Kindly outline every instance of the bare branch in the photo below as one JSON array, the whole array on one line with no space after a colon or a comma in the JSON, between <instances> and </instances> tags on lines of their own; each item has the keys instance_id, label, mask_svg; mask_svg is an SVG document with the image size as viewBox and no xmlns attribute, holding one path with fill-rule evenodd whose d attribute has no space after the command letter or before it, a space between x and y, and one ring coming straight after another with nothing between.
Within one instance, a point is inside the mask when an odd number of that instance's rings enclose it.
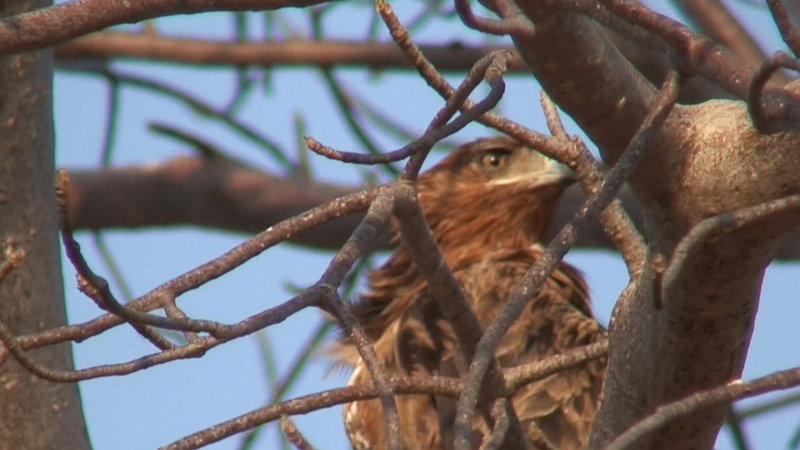
<instances>
[{"instance_id":1,"label":"bare branch","mask_svg":"<svg viewBox=\"0 0 800 450\"><path fill-rule=\"evenodd\" d=\"M55 382L69 383L89 379L104 377L125 375L176 360L200 357L209 349L235 338L243 336L270 325L281 322L295 313L310 306L319 306L322 301L319 289L310 289L278 306L271 308L228 328L232 330L228 336L221 338L207 336L196 339L186 345L165 350L124 363L104 365L78 370L57 370L46 367L34 361L26 352L25 343L30 347L40 347L48 344L52 341L60 342L70 339L71 335L78 334L83 338L100 332L88 327L99 323L103 324L104 320L109 317L119 320L116 316L105 316L83 324L64 327L15 338L6 324L0 320L0 339L11 355L30 372L38 377Z\"/></svg>"},{"instance_id":2,"label":"bare branch","mask_svg":"<svg viewBox=\"0 0 800 450\"><path fill-rule=\"evenodd\" d=\"M347 387L316 393L265 407L216 425L167 445L161 450L177 450L194 449L220 440L246 430L279 418L284 415L302 414L328 407L350 402L375 398L379 395L378 391L374 386L360 385ZM456 397L461 387L461 382L457 379L439 376L422 378L412 377L397 377L391 378L391 390L399 395L421 393Z\"/></svg>"},{"instance_id":3,"label":"bare branch","mask_svg":"<svg viewBox=\"0 0 800 450\"><path fill-rule=\"evenodd\" d=\"M505 84L502 78L506 70L507 62L511 55L501 51L490 54L478 61L464 80L447 100L445 106L439 110L428 126L426 133L434 134L440 126L443 131L460 129L475 120L495 106L501 99L505 90ZM428 153L436 141L429 138L421 150L412 157L404 168L400 178L408 180L415 179ZM463 109L469 95L479 83L482 78L492 87L486 97L469 109ZM464 112L450 123L446 121L460 108ZM442 135L440 139L448 136Z\"/></svg>"},{"instance_id":4,"label":"bare branch","mask_svg":"<svg viewBox=\"0 0 800 450\"><path fill-rule=\"evenodd\" d=\"M766 60L767 56L751 34L720 0L673 0L675 4L687 14L689 21L696 24L702 33L714 39L742 58L749 66L756 67ZM784 77L783 83L790 81L789 77Z\"/></svg>"},{"instance_id":5,"label":"bare branch","mask_svg":"<svg viewBox=\"0 0 800 450\"><path fill-rule=\"evenodd\" d=\"M16 248L13 242L6 242L4 246L3 255L5 257L0 264L0 283L7 277L9 273L21 264L24 260L26 256L26 251L21 248Z\"/></svg>"},{"instance_id":6,"label":"bare branch","mask_svg":"<svg viewBox=\"0 0 800 450\"><path fill-rule=\"evenodd\" d=\"M715 234L721 234L737 228L745 227L761 220L767 220L777 214L794 211L800 211L800 194L771 201L729 213L721 214L707 219L697 224L683 239L676 247L669 264L663 276L663 298L668 298L675 294L671 291L685 265L686 260L694 256L697 252L702 251L702 244Z\"/></svg>"},{"instance_id":7,"label":"bare branch","mask_svg":"<svg viewBox=\"0 0 800 450\"><path fill-rule=\"evenodd\" d=\"M507 392L513 393L522 386L534 381L576 366L590 360L600 358L606 355L608 348L608 341L603 341L574 349L537 361L509 368L503 370Z\"/></svg>"},{"instance_id":8,"label":"bare branch","mask_svg":"<svg viewBox=\"0 0 800 450\"><path fill-rule=\"evenodd\" d=\"M702 391L677 401L658 407L655 412L626 431L618 437L605 448L609 450L622 450L631 446L649 433L664 426L672 420L685 416L689 413L713 406L727 403L733 400L751 397L773 391L786 389L800 385L800 368L794 368L775 373L749 382L737 380L715 388Z\"/></svg>"},{"instance_id":9,"label":"bare branch","mask_svg":"<svg viewBox=\"0 0 800 450\"><path fill-rule=\"evenodd\" d=\"M500 35L531 35L536 32L534 25L512 4L506 0L493 2L502 13L504 18L498 20L488 19L474 15L469 4L469 0L455 0L455 7L457 12L463 23L469 27L489 34Z\"/></svg>"},{"instance_id":10,"label":"bare branch","mask_svg":"<svg viewBox=\"0 0 800 450\"><path fill-rule=\"evenodd\" d=\"M323 145L311 138L305 138L309 149L323 156L340 161L357 164L385 164L401 160L422 152L426 153L439 141L455 133L495 106L502 96L504 85L501 76L511 55L502 51L491 53L477 62L464 82L456 92L438 112L428 126L426 131L422 136L399 149L378 155L370 154L362 154L339 151ZM451 122L447 122L475 88L484 75L492 88L487 97Z\"/></svg>"},{"instance_id":11,"label":"bare branch","mask_svg":"<svg viewBox=\"0 0 800 450\"><path fill-rule=\"evenodd\" d=\"M795 55L796 56L800 56L800 35L797 30L787 12L781 0L767 0L767 4L774 18L783 39Z\"/></svg>"},{"instance_id":12,"label":"bare branch","mask_svg":"<svg viewBox=\"0 0 800 450\"><path fill-rule=\"evenodd\" d=\"M775 123L774 118L768 118L765 109L768 107L762 100L765 88L770 78L781 68L787 68L796 71L800 71L800 61L792 57L788 53L778 51L770 60L764 62L759 68L753 77L747 91L747 102L752 121L756 129L763 133L775 133L784 130L785 126L779 122Z\"/></svg>"},{"instance_id":13,"label":"bare branch","mask_svg":"<svg viewBox=\"0 0 800 450\"><path fill-rule=\"evenodd\" d=\"M384 2L379 2L377 8L395 41L407 57L413 63L421 77L440 95L446 99L450 99L456 91L438 71L411 39L409 34L394 14L390 6ZM558 160L563 160L562 147L554 138L530 130L514 122L492 113L487 113L477 119L477 121L505 133ZM462 110L476 107L472 101L464 100Z\"/></svg>"},{"instance_id":14,"label":"bare branch","mask_svg":"<svg viewBox=\"0 0 800 450\"><path fill-rule=\"evenodd\" d=\"M555 106L545 92L541 90L540 99L548 126L555 138L563 142L570 149L571 157L566 162L575 173L584 192L594 194L601 190L603 179L603 167L591 154L585 144L578 138L570 140L563 126ZM628 215L619 198L615 198L600 214L600 223L605 234L613 244L622 254L628 268L629 274L634 278L642 269L646 251L644 239L637 230L632 220Z\"/></svg>"},{"instance_id":15,"label":"bare branch","mask_svg":"<svg viewBox=\"0 0 800 450\"><path fill-rule=\"evenodd\" d=\"M357 192L359 187L307 181L289 177L271 175L221 159L180 157L166 162L91 171L80 170L71 173L72 180L69 193L70 220L76 228L89 229L130 228L171 225L191 225L251 233L258 232L309 209L339 197ZM360 220L359 215L349 215L333 221L311 232L302 232L292 236L292 242L316 247L337 248L345 241ZM119 200L125 198L124 206Z\"/></svg>"},{"instance_id":16,"label":"bare branch","mask_svg":"<svg viewBox=\"0 0 800 450\"><path fill-rule=\"evenodd\" d=\"M72 227L69 221L69 210L67 186L69 185L69 177L67 172L62 169L57 172L56 185L56 196L59 214L62 238L66 255L77 271L79 289L96 303L98 307L123 319L131 325L137 332L148 340L160 350L174 349L175 345L154 330L149 326L165 320L160 317L154 316L153 322L148 323L149 315L130 310L118 302L110 290L106 280L96 275L89 267L80 250L80 245L74 240Z\"/></svg>"},{"instance_id":17,"label":"bare branch","mask_svg":"<svg viewBox=\"0 0 800 450\"><path fill-rule=\"evenodd\" d=\"M71 70L104 77L112 83L127 85L154 92L175 100L187 106L202 117L217 120L235 132L265 151L288 173L293 173L295 169L293 165L288 159L284 150L274 141L256 129L235 118L229 110L216 107L176 86L142 76L109 70L106 66L99 67L93 66L68 67Z\"/></svg>"},{"instance_id":18,"label":"bare branch","mask_svg":"<svg viewBox=\"0 0 800 450\"><path fill-rule=\"evenodd\" d=\"M291 419L287 416L282 416L280 419L280 427L289 442L298 450L313 450L314 448L302 434Z\"/></svg>"},{"instance_id":19,"label":"bare branch","mask_svg":"<svg viewBox=\"0 0 800 450\"><path fill-rule=\"evenodd\" d=\"M444 261L430 229L415 198L413 190L407 189L405 195L399 196L397 214L403 239L408 243L413 260L426 279L427 284L445 317L452 326L460 342L459 348L467 360L471 360L482 329L465 293ZM503 76L509 55L500 53L485 57L475 65L457 90L449 89L446 105L431 121L428 130L441 125L457 110L467 105L467 97L482 76L492 86L489 95L473 108L473 116L467 110L452 123L464 119L466 124L479 116L476 112L486 111L500 99L504 90ZM377 8L397 43L427 81L444 81L440 73L424 58L386 1L378 1ZM487 362L489 393L499 393L503 385L496 360L490 356ZM429 148L414 155L403 170L401 180L415 180ZM519 426L515 413L512 408L508 413L511 424L509 441L525 449L528 443ZM437 82L440 87L449 88L447 83Z\"/></svg>"},{"instance_id":20,"label":"bare branch","mask_svg":"<svg viewBox=\"0 0 800 450\"><path fill-rule=\"evenodd\" d=\"M357 259L364 256L373 242L389 221L395 202L393 190L389 189L378 195L372 203L366 216L350 238L332 260L327 269L320 279L319 285L327 288L324 305L333 313L348 335L352 338L357 349L369 372L372 379L380 394L389 446L393 450L401 450L400 421L396 403L388 381L389 376L379 359L371 342L362 327L339 296L336 290Z\"/></svg>"},{"instance_id":21,"label":"bare branch","mask_svg":"<svg viewBox=\"0 0 800 450\"><path fill-rule=\"evenodd\" d=\"M0 23L0 54L6 54L32 50L54 45L110 26L164 16L212 11L231 11L270 10L288 7L300 7L323 3L327 0L179 0L161 0L131 3L124 0L73 0L27 13L3 18Z\"/></svg>"},{"instance_id":22,"label":"bare branch","mask_svg":"<svg viewBox=\"0 0 800 450\"><path fill-rule=\"evenodd\" d=\"M491 411L491 415L494 421L494 426L491 432L480 446L480 450L495 450L500 449L505 439L509 426L509 419L506 411L510 406L509 401L505 398L500 398L494 401Z\"/></svg>"},{"instance_id":23,"label":"bare branch","mask_svg":"<svg viewBox=\"0 0 800 450\"><path fill-rule=\"evenodd\" d=\"M405 70L414 68L394 43L350 41L280 41L236 42L190 39L143 33L128 33L113 31L102 31L70 41L53 48L55 55L62 65L74 65L80 59L98 59L125 58L200 65L251 66L275 67L280 66L359 67L364 68ZM516 56L509 62L509 71L523 73L528 71L513 47L421 44L420 48L435 66L442 71L468 71L477 60L496 50L509 50Z\"/></svg>"},{"instance_id":24,"label":"bare branch","mask_svg":"<svg viewBox=\"0 0 800 450\"><path fill-rule=\"evenodd\" d=\"M164 295L174 297L199 286L232 270L270 247L304 231L342 216L366 209L382 189L378 188L348 195L331 201L310 210L305 213L283 221L248 240L221 256L165 283L125 306L138 311L147 311L157 307ZM79 341L95 335L123 322L117 316L106 315L85 323L58 328L33 335L21 336L15 339L23 350L69 340ZM216 333L232 336L238 333L255 331L271 323L282 321L293 307L300 309L319 302L314 295L303 297L296 297L291 305L276 307L239 322L236 326L227 326L201 321L201 328L216 329ZM199 325L195 323L184 328L193 328Z\"/></svg>"}]
</instances>

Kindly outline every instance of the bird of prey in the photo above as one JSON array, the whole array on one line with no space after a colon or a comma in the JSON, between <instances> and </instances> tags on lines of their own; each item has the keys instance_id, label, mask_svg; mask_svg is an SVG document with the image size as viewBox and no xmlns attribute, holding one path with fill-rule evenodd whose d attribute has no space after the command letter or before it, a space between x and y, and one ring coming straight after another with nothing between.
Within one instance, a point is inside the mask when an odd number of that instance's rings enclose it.
<instances>
[{"instance_id":1,"label":"bird of prey","mask_svg":"<svg viewBox=\"0 0 800 450\"><path fill-rule=\"evenodd\" d=\"M498 137L478 140L459 147L437 165L418 177L418 200L446 261L470 298L472 307L485 329L492 322L532 264L544 252L541 244L561 193L574 179L567 168L511 138ZM458 339L427 288L423 275L418 272L404 243L396 238L397 249L385 264L369 274L369 287L354 306L354 313L374 343L377 356L390 374L408 376L463 376L469 363L460 358ZM562 261L502 340L494 355L503 368L535 361L578 347L606 339L606 331L593 319L586 284L577 270ZM595 360L523 386L510 398L524 433L534 441L556 449L578 449L584 445L597 408L605 370L605 360ZM429 395L396 396L405 449L443 449L452 448L455 399ZM345 424L352 445L356 450L388 448L379 400L353 402L345 406ZM344 361L355 366L349 385L371 384L370 374L355 351L342 351ZM473 425L477 444L490 430L480 416ZM348 347L346 338L340 344Z\"/></svg>"}]
</instances>

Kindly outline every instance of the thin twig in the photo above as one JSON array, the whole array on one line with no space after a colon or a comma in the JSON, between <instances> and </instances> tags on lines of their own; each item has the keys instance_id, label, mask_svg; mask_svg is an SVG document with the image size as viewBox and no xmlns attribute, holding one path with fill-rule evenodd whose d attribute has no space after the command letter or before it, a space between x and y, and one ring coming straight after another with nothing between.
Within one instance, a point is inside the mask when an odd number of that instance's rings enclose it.
<instances>
[{"instance_id":1,"label":"thin twig","mask_svg":"<svg viewBox=\"0 0 800 450\"><path fill-rule=\"evenodd\" d=\"M198 448L287 415L302 414L341 404L376 398L379 394L377 387L366 385L354 385L347 387L324 391L261 408L198 432L167 445L161 450L185 450ZM419 393L457 397L462 385L460 380L447 377L435 376L431 377L394 377L390 379L390 389L398 395L419 394Z\"/></svg>"},{"instance_id":2,"label":"thin twig","mask_svg":"<svg viewBox=\"0 0 800 450\"><path fill-rule=\"evenodd\" d=\"M785 128L781 123L773 124L773 118L766 117L764 102L762 100L765 88L770 78L781 68L788 68L796 71L800 71L800 62L785 52L779 51L774 54L772 58L762 64L753 76L747 90L747 104L751 119L756 129L763 133L771 133L781 131Z\"/></svg>"},{"instance_id":3,"label":"thin twig","mask_svg":"<svg viewBox=\"0 0 800 450\"><path fill-rule=\"evenodd\" d=\"M491 415L494 421L494 425L490 434L481 445L480 450L495 450L500 449L505 439L509 426L509 418L506 412L507 408L510 406L507 398L500 398L495 400L491 410Z\"/></svg>"},{"instance_id":4,"label":"thin twig","mask_svg":"<svg viewBox=\"0 0 800 450\"><path fill-rule=\"evenodd\" d=\"M112 279L122 293L122 297L126 303L131 301L134 297L133 292L130 286L110 250L106 242L104 233L97 230L93 230L92 235L94 243L109 272Z\"/></svg>"},{"instance_id":5,"label":"thin twig","mask_svg":"<svg viewBox=\"0 0 800 450\"><path fill-rule=\"evenodd\" d=\"M210 336L201 337L185 345L165 350L123 363L98 366L79 370L57 370L48 368L35 362L25 351L21 344L19 337L15 339L12 332L4 322L0 321L0 340L16 360L30 372L39 377L50 381L67 383L96 378L125 375L180 359L196 358L204 355L206 351L228 341L282 321L299 311L311 306L320 306L322 301L320 289L312 288L280 305L262 312L244 321L239 335L232 334L220 339Z\"/></svg>"},{"instance_id":6,"label":"thin twig","mask_svg":"<svg viewBox=\"0 0 800 450\"><path fill-rule=\"evenodd\" d=\"M401 234L419 271L425 278L428 288L440 307L444 316L453 327L459 343L459 347L467 361L473 359L475 347L479 341L482 333L482 327L471 306L468 296L454 276L438 248L433 233L424 217L423 213L415 199L414 193L410 187L404 197L398 197L396 214Z\"/></svg>"},{"instance_id":7,"label":"thin twig","mask_svg":"<svg viewBox=\"0 0 800 450\"><path fill-rule=\"evenodd\" d=\"M209 281L217 278L232 270L271 247L309 229L340 217L366 209L370 203L384 188L380 187L359 192L335 199L312 209L298 216L282 221L230 250L224 254L161 285L125 306L140 311L148 311L161 305L163 301L162 296L176 297ZM29 349L71 340L79 342L124 322L119 317L109 314L84 323L61 327L46 331L17 337L15 340L21 349ZM227 332L253 332L266 321L270 321L269 317L284 308L284 304L273 309L240 322L236 328L228 328ZM208 331L184 326L190 331ZM303 301L304 307L315 303ZM250 330L249 325L258 327Z\"/></svg>"},{"instance_id":8,"label":"thin twig","mask_svg":"<svg viewBox=\"0 0 800 450\"><path fill-rule=\"evenodd\" d=\"M683 10L684 14L700 33L710 37L726 47L742 58L749 65L756 66L765 61L768 57L753 36L738 18L731 13L727 5L720 0L674 0L673 2L679 9ZM784 83L790 81L786 79Z\"/></svg>"},{"instance_id":9,"label":"thin twig","mask_svg":"<svg viewBox=\"0 0 800 450\"><path fill-rule=\"evenodd\" d=\"M497 73L504 71L504 65L510 55L504 52L497 52L488 55L477 62L465 81L432 120L424 134L401 148L390 152L379 154L366 154L340 151L324 145L312 138L306 137L305 141L308 148L316 153L331 159L357 164L386 164L398 161L421 152L427 152L437 142L455 133L495 106L501 98L504 88L504 84ZM486 98L478 103L451 122L446 123L458 109L459 105L475 88L482 76L487 76L487 81L492 87ZM495 71L488 70L497 65L503 66Z\"/></svg>"},{"instance_id":10,"label":"thin twig","mask_svg":"<svg viewBox=\"0 0 800 450\"><path fill-rule=\"evenodd\" d=\"M155 325L140 319L150 315L131 310L122 305L115 297L111 291L106 280L93 272L80 251L80 247L73 235L73 230L69 220L69 209L67 191L69 177L66 170L61 169L57 172L56 193L62 239L67 257L76 269L79 289L96 303L98 307L123 319L127 322L141 335L161 350L176 348L174 344L162 336L148 325Z\"/></svg>"},{"instance_id":11,"label":"thin twig","mask_svg":"<svg viewBox=\"0 0 800 450\"><path fill-rule=\"evenodd\" d=\"M375 142L373 138L368 135L367 131L362 125L358 119L359 112L340 82L335 76L331 67L322 66L320 70L326 85L333 96L336 105L341 115L345 120L350 130L371 155L377 156L382 153ZM315 40L320 41L324 40L321 20L322 16L321 9L312 10L311 17L312 29ZM381 167L391 176L397 176L398 172L396 168L387 163Z\"/></svg>"},{"instance_id":12,"label":"thin twig","mask_svg":"<svg viewBox=\"0 0 800 450\"><path fill-rule=\"evenodd\" d=\"M437 138L435 130L440 127L443 133L449 130L458 130L475 120L494 107L501 99L505 91L505 83L503 79L511 53L503 51L497 51L491 53L477 62L459 86L446 101L445 106L438 111L427 127L426 134L431 133L435 135L431 138ZM436 140L430 139L428 148L413 155L403 170L402 178L407 180L416 179L426 156L433 144L447 135L443 135ZM490 87L490 91L485 98L470 108L462 109L469 95L479 83L481 79L485 80ZM462 113L450 123L446 122L461 108Z\"/></svg>"},{"instance_id":13,"label":"thin twig","mask_svg":"<svg viewBox=\"0 0 800 450\"><path fill-rule=\"evenodd\" d=\"M502 370L506 385L506 391L509 393L514 393L521 387L533 381L538 380L584 363L588 361L606 356L608 349L608 341L603 341L572 349L560 354L554 355L544 359L509 368Z\"/></svg>"},{"instance_id":14,"label":"thin twig","mask_svg":"<svg viewBox=\"0 0 800 450\"><path fill-rule=\"evenodd\" d=\"M176 318L162 318L169 327L180 329L185 328L189 331L205 331L219 336L199 338L182 347L177 347L169 343L173 348L125 363L97 367L75 371L60 371L47 369L37 364L25 354L20 338L15 339L5 324L0 322L0 338L14 357L34 374L53 381L70 382L97 377L127 374L173 360L200 356L208 349L234 338L248 334L269 325L280 322L292 314L309 306L319 306L330 289L323 284L319 287L312 287L303 293L280 305L262 312L229 326L222 325L214 322ZM377 189L346 199L340 199L282 223L288 229L280 230L276 237L268 230L261 237L278 238L278 242L287 238L286 233L299 232L319 220L329 220L344 212L348 206L358 207L364 199L371 200L370 192L375 193L383 190ZM323 281L339 283L348 270L340 267L335 259L323 277ZM248 256L246 252L227 253L213 262L227 260L231 263L243 262L269 246L252 249L257 253ZM67 327L85 332L86 327L101 320L102 318L79 326ZM38 334L31 338L36 345L30 346L46 345ZM132 315L138 318L139 312L128 308L123 308L125 314ZM64 330L57 329L49 332L63 338ZM303 223L300 229L292 229L292 224L299 220ZM208 269L196 273L207 276L213 267L208 265ZM131 306L141 306L145 302L134 301ZM98 291L103 286L90 285ZM155 316L147 315L149 321L153 321ZM223 267L224 271L230 270L234 267ZM350 205L344 200L355 202ZM162 286L168 286L177 279ZM330 216L331 208L335 214ZM310 220L303 221L303 216ZM196 275L192 281L197 282ZM94 279L95 285L100 283ZM101 298L105 302L109 298ZM280 239L281 231L284 236ZM158 287L154 292L158 294Z\"/></svg>"},{"instance_id":15,"label":"thin twig","mask_svg":"<svg viewBox=\"0 0 800 450\"><path fill-rule=\"evenodd\" d=\"M280 418L280 427L286 437L293 446L298 450L313 450L314 448L297 428L293 421L287 416L285 415Z\"/></svg>"},{"instance_id":16,"label":"thin twig","mask_svg":"<svg viewBox=\"0 0 800 450\"><path fill-rule=\"evenodd\" d=\"M564 143L569 149L563 153L570 153L574 156L568 161L568 165L575 172L582 189L590 196L601 189L604 175L604 167L592 155L582 140L578 138L570 139L565 129L555 106L545 91L541 91L540 99L548 127L555 138ZM620 198L616 198L600 213L600 221L605 234L622 255L630 276L635 277L643 268L646 250L646 243L622 205Z\"/></svg>"},{"instance_id":17,"label":"thin twig","mask_svg":"<svg viewBox=\"0 0 800 450\"><path fill-rule=\"evenodd\" d=\"M335 103L338 107L341 114L351 131L362 145L367 149L368 153L374 157L379 157L382 153L372 138L366 134L368 133L358 120L356 116L357 111L352 101L348 98L339 82L334 76L330 69L322 69L323 78L334 97ZM388 163L393 162L390 157L388 160L379 162L384 170L392 177L397 176L398 172L396 168ZM322 156L331 157L328 153ZM309 149L314 149L309 146Z\"/></svg>"},{"instance_id":18,"label":"thin twig","mask_svg":"<svg viewBox=\"0 0 800 450\"><path fill-rule=\"evenodd\" d=\"M470 28L490 34L502 36L508 35L521 36L532 38L535 34L535 28L533 23L517 8L511 3L504 1L495 1L493 2L501 13L502 19L490 19L484 18L474 15L469 4L469 0L455 0L455 9L464 24Z\"/></svg>"},{"instance_id":19,"label":"thin twig","mask_svg":"<svg viewBox=\"0 0 800 450\"><path fill-rule=\"evenodd\" d=\"M797 30L787 12L781 0L767 0L767 4L783 39L795 56L800 56L800 35Z\"/></svg>"},{"instance_id":20,"label":"thin twig","mask_svg":"<svg viewBox=\"0 0 800 450\"><path fill-rule=\"evenodd\" d=\"M18 248L11 242L7 242L3 251L5 257L0 266L0 281L2 281L17 267L22 263L27 255L27 253L24 249Z\"/></svg>"},{"instance_id":21,"label":"thin twig","mask_svg":"<svg viewBox=\"0 0 800 450\"><path fill-rule=\"evenodd\" d=\"M459 339L461 350L467 360L472 360L476 338L480 337L482 328L470 306L470 302L443 259L436 244L431 231L414 197L413 192L408 193L412 194L398 199L398 217L403 238L408 242L414 260L425 276L427 284L447 320L451 323ZM457 91L453 89L421 53L386 1L378 0L377 9L390 31L393 38L426 81L447 99L446 110L452 106L464 110L476 106L467 100L464 87L475 82L476 66ZM494 91L503 92L502 75L505 70L506 59L497 58L492 60L484 75ZM499 393L503 383L495 359L490 356L488 363L487 393ZM508 414L511 424L509 441L521 448L526 448L530 445L521 430L513 408ZM413 156L404 169L403 179L414 180L428 152L422 151ZM440 112L428 127L436 126L445 115Z\"/></svg>"},{"instance_id":22,"label":"thin twig","mask_svg":"<svg viewBox=\"0 0 800 450\"><path fill-rule=\"evenodd\" d=\"M168 317L173 318L188 319L188 317L183 310L179 308L174 298L166 298L163 307L164 311ZM181 334L183 335L187 342L192 342L198 339L199 337L198 333L194 332L185 332Z\"/></svg>"},{"instance_id":23,"label":"thin twig","mask_svg":"<svg viewBox=\"0 0 800 450\"><path fill-rule=\"evenodd\" d=\"M196 134L173 126L162 123L153 122L148 124L148 129L156 134L164 136L191 147L201 156L207 159L222 159L230 161L242 166L246 168L246 164L230 156L224 151Z\"/></svg>"},{"instance_id":24,"label":"thin twig","mask_svg":"<svg viewBox=\"0 0 800 450\"><path fill-rule=\"evenodd\" d=\"M327 319L321 319L320 323L310 335L311 336L289 365L284 375L272 390L270 397L266 404L269 405L284 400L285 395L298 379L298 377L309 362L311 358L335 325ZM345 280L346 285L343 290L342 294L345 298L351 295L358 285L359 274L363 273L368 265L369 258L362 258L357 263ZM243 439L245 443L254 441L262 430L261 426L250 431ZM245 444L241 447L245 448Z\"/></svg>"},{"instance_id":25,"label":"thin twig","mask_svg":"<svg viewBox=\"0 0 800 450\"><path fill-rule=\"evenodd\" d=\"M421 77L441 96L446 99L451 98L456 91L423 54L419 47L412 41L407 31L387 3L382 1L376 6L393 38L409 60L413 63ZM480 123L513 137L548 156L563 162L569 157L564 153L563 146L558 140L550 136L535 132L519 124L494 113L486 113L476 119ZM462 106L462 111L473 108L476 104L466 99Z\"/></svg>"},{"instance_id":26,"label":"thin twig","mask_svg":"<svg viewBox=\"0 0 800 450\"><path fill-rule=\"evenodd\" d=\"M336 317L346 333L351 337L370 374L373 382L380 393L380 400L386 420L384 423L389 442L389 447L393 450L401 450L402 446L399 414L393 394L389 386L388 375L364 329L338 295L337 290L346 275L352 268L357 259L364 256L374 241L388 224L394 205L393 189L389 189L378 195L372 203L365 217L347 241L334 257L317 284L326 290L324 306Z\"/></svg>"},{"instance_id":27,"label":"thin twig","mask_svg":"<svg viewBox=\"0 0 800 450\"><path fill-rule=\"evenodd\" d=\"M473 310L470 301L461 284L457 281L438 248L433 233L425 219L422 211L415 199L413 191L409 187L406 195L397 197L398 208L396 212L402 237L406 243L414 262L425 278L427 286L443 314L454 330L459 342L459 350L467 362L474 358L476 345L480 340L483 328ZM491 358L487 378L486 393L501 395L504 387L504 383L500 374L496 360ZM511 430L514 440L524 446L525 438L521 434L513 409L509 414L514 415L513 420L514 425Z\"/></svg>"},{"instance_id":28,"label":"thin twig","mask_svg":"<svg viewBox=\"0 0 800 450\"><path fill-rule=\"evenodd\" d=\"M634 425L618 436L607 446L605 450L622 450L630 447L650 433L665 426L673 420L683 417L696 411L726 403L736 399L748 398L769 392L786 389L800 385L800 367L777 372L748 382L740 380L735 380L723 385L696 393L674 402L659 407L649 416Z\"/></svg>"},{"instance_id":29,"label":"thin twig","mask_svg":"<svg viewBox=\"0 0 800 450\"><path fill-rule=\"evenodd\" d=\"M676 246L668 266L664 271L661 298L672 298L672 290L677 282L687 259L702 249L702 245L712 236L738 228L769 217L773 214L796 210L800 210L800 194L795 194L731 212L717 215L706 219L695 225L683 239Z\"/></svg>"},{"instance_id":30,"label":"thin twig","mask_svg":"<svg viewBox=\"0 0 800 450\"><path fill-rule=\"evenodd\" d=\"M100 161L102 166L106 167L110 166L113 148L116 141L117 132L120 114L120 107L121 103L120 98L120 86L118 80L110 79L108 89L108 107L106 125L104 135Z\"/></svg>"},{"instance_id":31,"label":"thin twig","mask_svg":"<svg viewBox=\"0 0 800 450\"><path fill-rule=\"evenodd\" d=\"M113 71L105 67L67 66L65 69L101 76L111 81L115 81L143 89L155 91L168 97L179 101L200 115L218 120L235 132L244 137L266 151L275 161L281 167L289 173L293 173L293 164L287 159L286 154L278 143L272 140L252 127L242 122L225 109L215 107L201 99L176 87L159 81L136 75Z\"/></svg>"}]
</instances>

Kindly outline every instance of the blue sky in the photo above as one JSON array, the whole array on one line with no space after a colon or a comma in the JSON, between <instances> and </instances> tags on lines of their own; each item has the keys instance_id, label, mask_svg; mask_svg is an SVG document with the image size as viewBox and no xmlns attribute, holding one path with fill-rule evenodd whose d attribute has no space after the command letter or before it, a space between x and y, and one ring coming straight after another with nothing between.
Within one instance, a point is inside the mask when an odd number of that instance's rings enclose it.
<instances>
[{"instance_id":1,"label":"blue sky","mask_svg":"<svg viewBox=\"0 0 800 450\"><path fill-rule=\"evenodd\" d=\"M93 445L98 449L150 449L264 405L268 397L265 371L256 339L248 336L213 350L201 359L175 362L123 377L100 379L80 383ZM332 254L282 245L268 251L223 278L181 297L180 303L191 316L231 323L290 298L284 284L307 286L318 279ZM185 146L146 131L148 123L159 122L192 132L256 166L274 172L278 167L261 151L213 121L196 115L180 104L151 93L127 87L121 91L122 112L113 161L119 165L149 163L188 154ZM293 118L298 111L305 118L309 134L324 143L342 149L362 151L338 115L317 71L306 69L273 70L269 90L259 89L243 107L243 120L293 150L295 146ZM143 294L155 286L217 256L241 242L247 236L186 228L106 232L109 245L136 295ZM793 344L800 336L795 322L800 315L798 264L778 263L767 269L758 318L744 377L751 378L800 364L800 354ZM107 84L98 78L58 72L54 83L58 165L70 168L96 167L99 158L107 109ZM443 102L414 73L370 75L356 70L336 72L345 83L362 97L419 133ZM230 71L144 63L114 63L114 68L155 78L181 87L217 106L225 105L233 94L234 76ZM618 255L608 252L574 251L566 257L588 277L598 317L606 324L614 301L626 282L626 271ZM121 327L73 347L78 368L129 360L153 352L152 347L128 328ZM535 130L546 131L538 104L538 87L532 77L508 77L508 89L499 111ZM800 426L800 406L749 421L746 430L756 448L785 448L792 433ZM185 36L228 38L232 33L230 16L219 13L160 19L156 22L159 32ZM278 352L280 368L284 369L320 319L318 311L308 310L267 331ZM295 417L298 427L318 448L347 448L341 423L341 408ZM320 356L292 392L293 396L345 385L347 373L329 371L329 361ZM95 305L77 291L72 268L64 264L69 321L80 322L100 314ZM732 2L771 52L783 48L763 10ZM361 38L368 22L367 9L342 9L331 35L353 39ZM312 156L311 165L318 179L357 184L361 175L351 167ZM438 26L417 36L420 43L479 39L455 24ZM87 233L77 235L96 271L107 272ZM481 126L471 125L455 137L460 142L492 133ZM376 138L388 151L404 144L376 132ZM272 431L260 438L257 448L275 448L277 441ZM240 444L239 436L210 446L216 449L236 449ZM721 449L733 448L724 430L716 446ZM294 24L305 24L302 14L292 13ZM256 15L251 18L254 29L259 22ZM412 12L400 11L406 19ZM449 76L455 84L461 77Z\"/></svg>"}]
</instances>

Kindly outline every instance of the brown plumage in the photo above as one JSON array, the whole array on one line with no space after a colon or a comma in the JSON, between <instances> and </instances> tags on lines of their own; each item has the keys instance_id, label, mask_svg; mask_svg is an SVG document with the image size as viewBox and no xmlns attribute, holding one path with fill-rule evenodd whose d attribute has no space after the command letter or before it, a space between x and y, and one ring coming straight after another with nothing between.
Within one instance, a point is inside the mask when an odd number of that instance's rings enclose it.
<instances>
[{"instance_id":1,"label":"brown plumage","mask_svg":"<svg viewBox=\"0 0 800 450\"><path fill-rule=\"evenodd\" d=\"M447 263L470 297L473 308L484 327L491 323L531 265L542 254L541 239L549 224L560 194L572 179L564 167L507 137L483 139L462 146L433 168L420 176L418 198ZM428 291L423 277L418 273L404 244L399 242L397 250L383 266L369 274L369 289L354 307L354 312L375 344L376 353L389 372L400 375L463 375L468 364L461 359L455 334ZM586 285L577 270L562 262L500 343L495 355L503 368L545 358L572 348L605 339L605 330L592 318ZM597 360L521 387L511 400L524 431L530 436L544 436L554 449L578 449L585 441L596 410L606 362ZM452 447L455 400L428 395L397 396L403 441L407 449L444 449ZM349 403L345 409L346 427L354 449L386 449L381 405L377 400ZM349 384L369 384L371 376L353 351L355 369ZM487 432L487 425L479 417L474 424L477 444Z\"/></svg>"}]
</instances>

